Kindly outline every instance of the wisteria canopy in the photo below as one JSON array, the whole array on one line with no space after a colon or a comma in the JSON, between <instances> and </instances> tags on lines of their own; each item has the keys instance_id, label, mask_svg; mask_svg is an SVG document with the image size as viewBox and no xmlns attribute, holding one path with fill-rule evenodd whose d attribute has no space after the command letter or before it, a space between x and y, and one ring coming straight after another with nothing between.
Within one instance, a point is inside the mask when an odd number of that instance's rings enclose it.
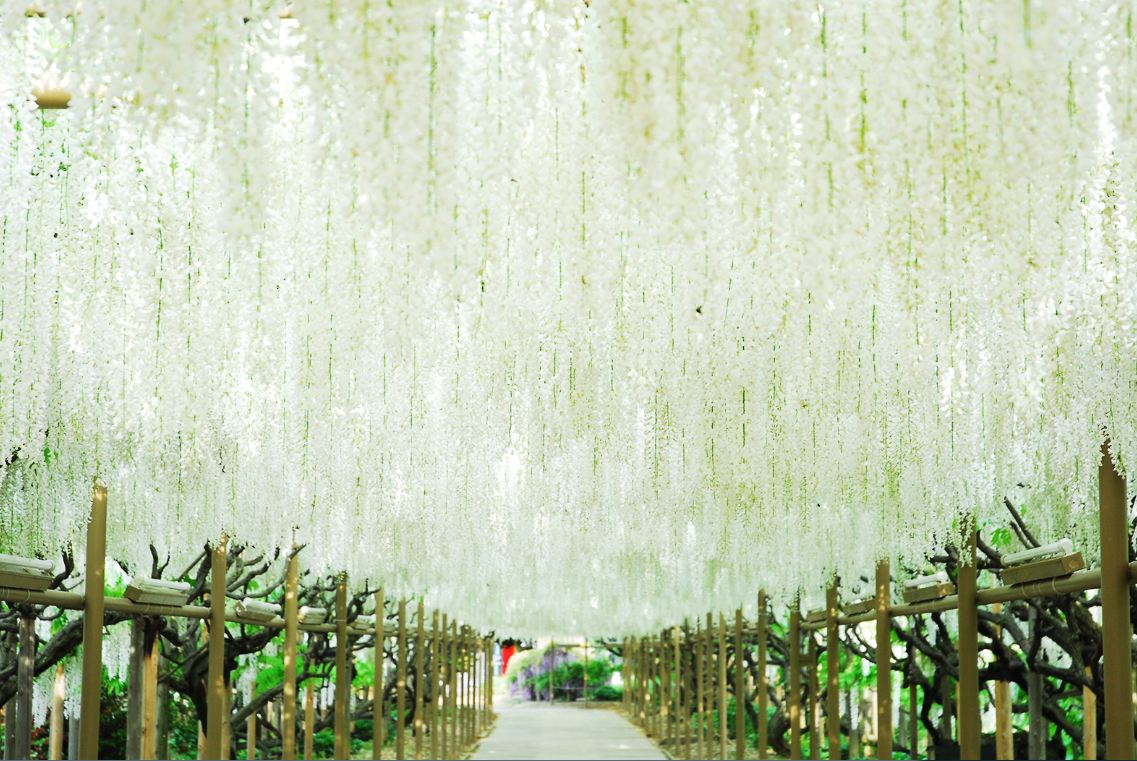
<instances>
[{"instance_id":1,"label":"wisteria canopy","mask_svg":"<svg viewBox=\"0 0 1137 761\"><path fill-rule=\"evenodd\" d=\"M1132 4L1095 0L778 2L601 0L412 2L220 0L56 0L2 5L0 156L0 551L54 554L70 544L80 553L93 480L110 492L109 554L126 564L149 558L149 544L181 557L222 535L266 550L303 542L305 567L426 599L472 625L529 631L643 632L705 609L750 605L759 586L777 599L816 594L833 574L855 580L885 556L917 568L928 552L957 540L962 520L990 521L1010 495L1048 535L1071 535L1082 549L1095 548L1097 468L1104 439L1122 470L1137 457L1137 53ZM38 111L33 91L66 88L71 108Z\"/></svg>"}]
</instances>

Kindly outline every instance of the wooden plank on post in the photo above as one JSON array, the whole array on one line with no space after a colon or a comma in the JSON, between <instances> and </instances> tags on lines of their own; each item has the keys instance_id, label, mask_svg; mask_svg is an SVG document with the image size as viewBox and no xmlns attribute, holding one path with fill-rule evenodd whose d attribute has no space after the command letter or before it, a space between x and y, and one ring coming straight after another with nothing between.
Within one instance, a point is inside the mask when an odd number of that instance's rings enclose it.
<instances>
[{"instance_id":1,"label":"wooden plank on post","mask_svg":"<svg viewBox=\"0 0 1137 761\"><path fill-rule=\"evenodd\" d=\"M105 487L97 483L93 488L90 520L87 527L83 638L83 654L80 711L81 716L79 754L83 759L99 759L99 724L102 677L102 639L104 611L107 492Z\"/></svg>"},{"instance_id":2,"label":"wooden plank on post","mask_svg":"<svg viewBox=\"0 0 1137 761\"><path fill-rule=\"evenodd\" d=\"M1128 759L1134 757L1133 716L1132 694L1133 674L1131 654L1132 634L1128 569L1128 550L1130 545L1126 481L1115 469L1108 442L1103 442L1099 476L1099 500L1103 659L1106 759Z\"/></svg>"},{"instance_id":3,"label":"wooden plank on post","mask_svg":"<svg viewBox=\"0 0 1137 761\"><path fill-rule=\"evenodd\" d=\"M59 663L56 668L53 682L52 701L49 728L49 760L54 761L60 761L63 757L64 723L64 700L66 696L66 687L63 663Z\"/></svg>"},{"instance_id":4,"label":"wooden plank on post","mask_svg":"<svg viewBox=\"0 0 1137 761\"><path fill-rule=\"evenodd\" d=\"M801 709L801 659L800 612L798 600L795 596L790 614L789 639L787 645L790 651L789 658L789 687L788 710L790 725L790 759L797 761L802 758L801 739L801 726L802 722Z\"/></svg>"},{"instance_id":5,"label":"wooden plank on post","mask_svg":"<svg viewBox=\"0 0 1137 761\"><path fill-rule=\"evenodd\" d=\"M834 579L827 588L826 603L826 664L827 668L826 691L826 701L828 754L831 761L835 761L841 758L840 733L840 692L839 681L840 667L838 617L838 582Z\"/></svg>"},{"instance_id":6,"label":"wooden plank on post","mask_svg":"<svg viewBox=\"0 0 1137 761\"><path fill-rule=\"evenodd\" d=\"M208 758L223 759L223 727L227 722L225 707L224 647L227 558L227 537L223 534L220 541L211 549L209 638L208 651L207 702L207 723L204 728L206 740L205 751Z\"/></svg>"},{"instance_id":7,"label":"wooden plank on post","mask_svg":"<svg viewBox=\"0 0 1137 761\"><path fill-rule=\"evenodd\" d=\"M406 758L405 751L406 689L407 651L406 628L406 598L401 596L398 606L397 631L396 697L396 759L402 761Z\"/></svg>"},{"instance_id":8,"label":"wooden plank on post","mask_svg":"<svg viewBox=\"0 0 1137 761\"><path fill-rule=\"evenodd\" d=\"M958 645L959 671L958 690L960 755L963 760L978 760L980 752L980 717L978 671L978 613L977 604L976 531L974 527L974 518L969 518L964 545L961 549L962 561L958 568Z\"/></svg>"},{"instance_id":9,"label":"wooden plank on post","mask_svg":"<svg viewBox=\"0 0 1137 761\"><path fill-rule=\"evenodd\" d=\"M415 754L416 759L422 759L423 743L423 736L425 729L425 722L423 694L425 685L424 671L425 621L425 612L423 599L420 597L418 601L415 643L415 691L414 714Z\"/></svg>"},{"instance_id":10,"label":"wooden plank on post","mask_svg":"<svg viewBox=\"0 0 1137 761\"><path fill-rule=\"evenodd\" d=\"M298 564L297 549L293 547L287 564L284 607L285 634L284 639L282 699L282 760L293 761L296 757L297 658L298 627Z\"/></svg>"},{"instance_id":11,"label":"wooden plank on post","mask_svg":"<svg viewBox=\"0 0 1137 761\"><path fill-rule=\"evenodd\" d=\"M347 573L340 573L336 580L335 624L336 629L335 678L334 709L334 747L337 758L345 759L350 757L350 732L348 728L348 702L350 698L350 679L348 675L347 660L348 637L347 632Z\"/></svg>"},{"instance_id":12,"label":"wooden plank on post","mask_svg":"<svg viewBox=\"0 0 1137 761\"><path fill-rule=\"evenodd\" d=\"M889 560L883 559L878 562L876 569L876 650L877 684L876 719L878 740L877 747L877 759L891 759L893 743L891 678L891 618L889 609L891 602L890 588L891 584Z\"/></svg>"},{"instance_id":13,"label":"wooden plank on post","mask_svg":"<svg viewBox=\"0 0 1137 761\"><path fill-rule=\"evenodd\" d=\"M766 670L767 666L767 630L768 626L767 599L765 591L761 589L758 594L758 629L757 633L758 645L758 659L757 666L758 682L757 686L758 700L758 757L761 761L767 758L768 738L768 691Z\"/></svg>"}]
</instances>

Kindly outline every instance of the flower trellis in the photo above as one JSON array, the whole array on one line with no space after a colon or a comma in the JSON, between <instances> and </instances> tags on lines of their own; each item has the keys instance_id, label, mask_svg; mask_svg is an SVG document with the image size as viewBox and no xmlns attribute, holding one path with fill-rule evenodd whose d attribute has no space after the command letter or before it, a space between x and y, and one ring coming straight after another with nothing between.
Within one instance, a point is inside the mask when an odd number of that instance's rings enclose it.
<instances>
[{"instance_id":1,"label":"flower trellis","mask_svg":"<svg viewBox=\"0 0 1137 761\"><path fill-rule=\"evenodd\" d=\"M0 12L0 172L0 455L0 551L51 551L80 537L93 477L111 491L109 553L126 561L228 535L265 548L307 542L306 563L427 597L472 624L524 629L649 631L699 609L732 609L761 585L777 600L867 572L881 556L914 562L956 532L960 516L985 518L1011 493L1045 526L1092 550L1097 463L1103 437L1123 470L1137 453L1137 219L1137 48L1129 6L1098 1L792 4L583 2L201 2L38 2L39 17L12 3ZM37 110L33 93L54 86L72 93L68 110Z\"/></svg>"}]
</instances>

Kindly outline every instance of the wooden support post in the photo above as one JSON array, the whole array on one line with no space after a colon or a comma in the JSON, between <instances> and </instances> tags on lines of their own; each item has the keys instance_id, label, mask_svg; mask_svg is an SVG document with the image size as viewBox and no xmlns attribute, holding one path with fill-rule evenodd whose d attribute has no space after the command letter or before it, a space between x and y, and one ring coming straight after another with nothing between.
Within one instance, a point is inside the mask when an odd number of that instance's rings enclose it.
<instances>
[{"instance_id":1,"label":"wooden support post","mask_svg":"<svg viewBox=\"0 0 1137 761\"><path fill-rule=\"evenodd\" d=\"M1133 674L1131 654L1132 634L1128 569L1128 550L1130 545L1126 481L1116 470L1106 441L1102 447L1102 457L1099 470L1099 490L1103 658L1106 759L1134 759L1133 712L1132 698Z\"/></svg>"},{"instance_id":2,"label":"wooden support post","mask_svg":"<svg viewBox=\"0 0 1137 761\"><path fill-rule=\"evenodd\" d=\"M960 755L966 761L979 759L980 749L980 720L978 666L978 616L977 603L976 532L974 526L974 518L969 518L964 544L961 548L962 561L958 569L957 584L959 605L958 610L958 645L959 670L958 691Z\"/></svg>"},{"instance_id":3,"label":"wooden support post","mask_svg":"<svg viewBox=\"0 0 1137 761\"><path fill-rule=\"evenodd\" d=\"M64 723L64 701L66 693L65 677L63 663L58 663L55 672L53 686L49 728L49 760L54 761L60 761L63 757Z\"/></svg>"},{"instance_id":4,"label":"wooden support post","mask_svg":"<svg viewBox=\"0 0 1137 761\"><path fill-rule=\"evenodd\" d=\"M494 685L495 671L493 662L494 642L492 638L487 638L487 709L489 716L488 718L491 723L494 718Z\"/></svg>"},{"instance_id":5,"label":"wooden support post","mask_svg":"<svg viewBox=\"0 0 1137 761\"><path fill-rule=\"evenodd\" d=\"M305 695L305 722L304 745L304 757L306 761L311 761L314 757L315 710L314 701L314 687L311 681L307 681Z\"/></svg>"},{"instance_id":6,"label":"wooden support post","mask_svg":"<svg viewBox=\"0 0 1137 761\"><path fill-rule=\"evenodd\" d=\"M757 691L758 695L758 726L757 730L758 740L758 758L763 761L767 758L768 738L768 691L766 670L767 666L767 630L768 626L767 599L765 591L761 589L758 594L758 623L757 627L758 653L757 671L758 677Z\"/></svg>"},{"instance_id":7,"label":"wooden support post","mask_svg":"<svg viewBox=\"0 0 1137 761\"><path fill-rule=\"evenodd\" d=\"M450 758L450 747L448 734L448 707L451 664L448 614L443 613L440 649L441 684L439 686L439 700L441 715L440 726L442 759Z\"/></svg>"},{"instance_id":8,"label":"wooden support post","mask_svg":"<svg viewBox=\"0 0 1137 761\"><path fill-rule=\"evenodd\" d=\"M735 758L741 761L745 758L745 722L746 712L744 708L746 700L744 677L743 648L743 622L742 609L738 608L735 613L734 642L735 671L734 676L735 718Z\"/></svg>"},{"instance_id":9,"label":"wooden support post","mask_svg":"<svg viewBox=\"0 0 1137 761\"><path fill-rule=\"evenodd\" d=\"M841 759L840 732L840 695L839 680L840 668L838 618L838 591L837 580L832 580L827 589L826 602L826 664L827 668L826 691L826 700L828 755L834 761Z\"/></svg>"},{"instance_id":10,"label":"wooden support post","mask_svg":"<svg viewBox=\"0 0 1137 761\"><path fill-rule=\"evenodd\" d=\"M207 723L205 727L206 742L205 751L207 759L223 759L224 725L228 722L225 710L225 694L226 684L224 664L226 580L227 566L227 538L222 534L221 541L211 549L209 642L208 647L207 706ZM86 711L82 713L86 725Z\"/></svg>"},{"instance_id":11,"label":"wooden support post","mask_svg":"<svg viewBox=\"0 0 1137 761\"><path fill-rule=\"evenodd\" d=\"M160 635L160 624L152 620L148 620L144 630L144 638L143 642L144 656L142 674L142 726L141 759L158 759L158 730L159 716L158 693Z\"/></svg>"},{"instance_id":12,"label":"wooden support post","mask_svg":"<svg viewBox=\"0 0 1137 761\"><path fill-rule=\"evenodd\" d=\"M705 685L704 674L706 666L704 659L703 634L701 620L697 618L694 648L696 679L696 738L698 749L698 757L706 760L709 756L706 746L705 733Z\"/></svg>"},{"instance_id":13,"label":"wooden support post","mask_svg":"<svg viewBox=\"0 0 1137 761\"><path fill-rule=\"evenodd\" d=\"M348 637L347 632L347 573L340 573L336 580L335 622L336 630L334 714L334 750L337 758L345 759L350 757L350 731L348 727L348 705L351 687L347 664Z\"/></svg>"},{"instance_id":14,"label":"wooden support post","mask_svg":"<svg viewBox=\"0 0 1137 761\"><path fill-rule=\"evenodd\" d=\"M424 602L420 596L417 612L415 647L415 692L414 713L415 755L416 759L422 759L423 743L423 737L425 729L425 720L423 695L425 684L424 674L425 618Z\"/></svg>"},{"instance_id":15,"label":"wooden support post","mask_svg":"<svg viewBox=\"0 0 1137 761\"><path fill-rule=\"evenodd\" d=\"M685 753L688 746L686 728L689 716L685 709L684 697L686 678L682 655L682 642L680 628L674 625L672 632L673 650L673 669L675 726L673 736L675 743L684 742Z\"/></svg>"},{"instance_id":16,"label":"wooden support post","mask_svg":"<svg viewBox=\"0 0 1137 761\"><path fill-rule=\"evenodd\" d=\"M452 756L446 758L457 757L461 754L462 744L459 733L458 716L458 687L459 649L458 626L456 620L451 620L450 650L450 683L448 692L450 705L450 734L452 746L451 750Z\"/></svg>"},{"instance_id":17,"label":"wooden support post","mask_svg":"<svg viewBox=\"0 0 1137 761\"><path fill-rule=\"evenodd\" d=\"M438 610L433 610L430 643L430 695L431 699L429 713L430 755L431 759L438 759L439 745L438 721L439 715L439 659L440 655L439 644L439 624L440 614Z\"/></svg>"},{"instance_id":18,"label":"wooden support post","mask_svg":"<svg viewBox=\"0 0 1137 761\"><path fill-rule=\"evenodd\" d=\"M406 598L401 596L398 606L397 633L396 697L396 759L402 761L406 758L405 751L406 685L407 655L406 624Z\"/></svg>"},{"instance_id":19,"label":"wooden support post","mask_svg":"<svg viewBox=\"0 0 1137 761\"><path fill-rule=\"evenodd\" d=\"M812 630L807 633L807 668L806 672L808 676L807 698L809 730L810 753L809 758L814 759L821 759L820 735L819 679L818 675L819 655L817 641Z\"/></svg>"},{"instance_id":20,"label":"wooden support post","mask_svg":"<svg viewBox=\"0 0 1137 761\"><path fill-rule=\"evenodd\" d=\"M107 492L105 486L97 484L93 487L91 514L87 529L85 590L84 597L83 654L80 711L81 715L79 753L83 759L98 759L100 702L102 679L102 638L104 614Z\"/></svg>"},{"instance_id":21,"label":"wooden support post","mask_svg":"<svg viewBox=\"0 0 1137 761\"><path fill-rule=\"evenodd\" d=\"M296 759L297 658L298 627L298 559L295 546L287 564L284 607L284 616L285 628L283 660L282 709L282 760L289 761Z\"/></svg>"},{"instance_id":22,"label":"wooden support post","mask_svg":"<svg viewBox=\"0 0 1137 761\"><path fill-rule=\"evenodd\" d=\"M683 646L679 648L680 668L679 699L683 738L683 760L688 761L691 757L691 743L692 739L691 728L691 691L690 687L692 675L691 661L692 657L691 637L688 622L685 618L683 628Z\"/></svg>"},{"instance_id":23,"label":"wooden support post","mask_svg":"<svg viewBox=\"0 0 1137 761\"><path fill-rule=\"evenodd\" d=\"M1087 761L1095 761L1097 757L1097 697L1092 688L1083 686L1083 758ZM1090 666L1085 666L1084 671L1087 680L1092 681L1092 674Z\"/></svg>"},{"instance_id":24,"label":"wooden support post","mask_svg":"<svg viewBox=\"0 0 1137 761\"><path fill-rule=\"evenodd\" d=\"M20 612L18 626L17 685L15 704L16 711L14 757L18 759L30 759L31 738L33 727L33 687L36 647L35 616L27 612Z\"/></svg>"},{"instance_id":25,"label":"wooden support post","mask_svg":"<svg viewBox=\"0 0 1137 761\"><path fill-rule=\"evenodd\" d=\"M889 607L891 603L890 588L891 581L889 560L884 559L879 561L876 570L876 649L877 683L876 719L878 736L877 759L891 759L893 743L891 680L891 619Z\"/></svg>"},{"instance_id":26,"label":"wooden support post","mask_svg":"<svg viewBox=\"0 0 1137 761\"><path fill-rule=\"evenodd\" d=\"M995 736L996 758L1002 761L1010 761L1014 758L1013 741L1012 707L1010 695L1010 683L999 679L994 685ZM1001 613L1001 603L996 602L991 607L992 612L996 614ZM1002 638L1002 626L995 626L996 638Z\"/></svg>"},{"instance_id":27,"label":"wooden support post","mask_svg":"<svg viewBox=\"0 0 1137 761\"><path fill-rule=\"evenodd\" d=\"M671 742L670 727L671 714L670 705L670 677L669 660L666 656L666 647L662 634L657 640L657 645L659 680L659 719L660 725L659 734L664 744L669 746Z\"/></svg>"},{"instance_id":28,"label":"wooden support post","mask_svg":"<svg viewBox=\"0 0 1137 761\"><path fill-rule=\"evenodd\" d=\"M127 760L134 761L142 758L141 747L143 720L143 678L144 620L140 617L134 617L129 621L130 633L130 644L128 666L127 695L127 713L125 755Z\"/></svg>"},{"instance_id":29,"label":"wooden support post","mask_svg":"<svg viewBox=\"0 0 1137 761\"><path fill-rule=\"evenodd\" d=\"M715 627L712 613L708 612L705 616L705 650L704 654L705 666L704 673L707 683L704 694L706 699L705 714L708 723L707 730L707 747L709 756L713 756L715 744L715 726L710 722L715 712L715 681L717 676L714 647Z\"/></svg>"},{"instance_id":30,"label":"wooden support post","mask_svg":"<svg viewBox=\"0 0 1137 761\"><path fill-rule=\"evenodd\" d=\"M789 696L788 709L790 725L790 759L797 760L802 759L801 738L801 726L802 722L801 707L801 645L799 600L795 597L790 613L789 640L787 644L789 648Z\"/></svg>"},{"instance_id":31,"label":"wooden support post","mask_svg":"<svg viewBox=\"0 0 1137 761\"><path fill-rule=\"evenodd\" d=\"M727 655L726 646L727 636L725 618L724 614L719 612L717 663L718 689L717 693L718 701L719 759L725 759L728 736L727 705L726 695L727 691Z\"/></svg>"}]
</instances>

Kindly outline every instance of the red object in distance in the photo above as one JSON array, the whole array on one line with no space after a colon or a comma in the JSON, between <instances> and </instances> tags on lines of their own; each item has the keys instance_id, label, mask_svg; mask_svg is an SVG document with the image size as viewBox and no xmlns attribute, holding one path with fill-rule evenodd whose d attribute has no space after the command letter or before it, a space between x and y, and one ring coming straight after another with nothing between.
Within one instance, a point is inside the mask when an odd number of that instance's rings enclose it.
<instances>
[{"instance_id":1,"label":"red object in distance","mask_svg":"<svg viewBox=\"0 0 1137 761\"><path fill-rule=\"evenodd\" d=\"M501 674L504 675L507 670L509 661L516 651L516 646L512 643L503 646L501 650L502 665Z\"/></svg>"}]
</instances>

